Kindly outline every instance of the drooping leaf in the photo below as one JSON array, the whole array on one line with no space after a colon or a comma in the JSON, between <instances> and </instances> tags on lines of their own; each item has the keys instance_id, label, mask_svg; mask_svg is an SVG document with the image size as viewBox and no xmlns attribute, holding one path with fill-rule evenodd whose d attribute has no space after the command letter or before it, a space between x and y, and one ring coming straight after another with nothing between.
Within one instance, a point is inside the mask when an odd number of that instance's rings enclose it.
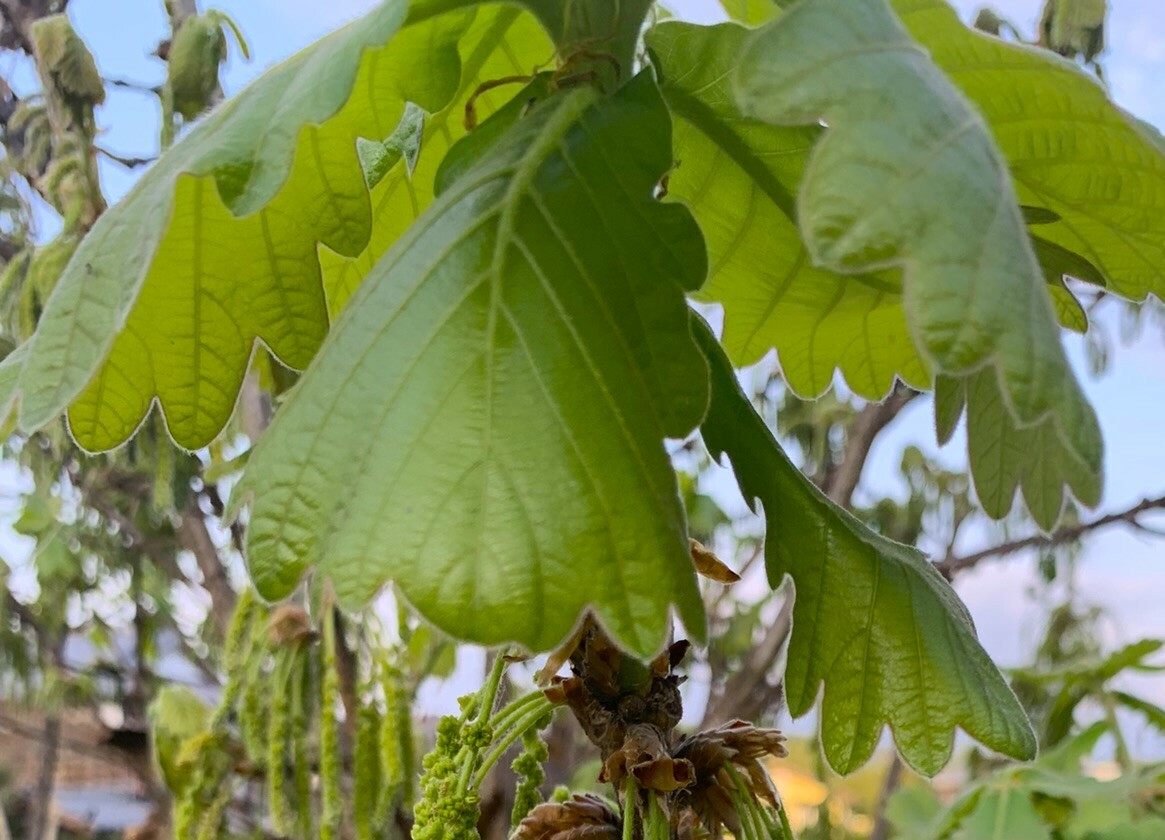
<instances>
[{"instance_id":1,"label":"drooping leaf","mask_svg":"<svg viewBox=\"0 0 1165 840\"><path fill-rule=\"evenodd\" d=\"M456 46L461 58L461 77L456 93L443 109L424 120L419 159L411 173L406 161L395 163L375 185L371 193L373 228L366 247L356 255L344 255L322 248L319 256L330 314L335 318L375 263L433 201L436 172L453 144L465 134L464 119L466 103L473 95L479 119L484 120L516 94L521 86L501 87L475 94L481 85L495 79L528 73L554 51L545 31L532 15L522 14L512 6L492 6L480 10Z\"/></svg>"},{"instance_id":2,"label":"drooping leaf","mask_svg":"<svg viewBox=\"0 0 1165 840\"><path fill-rule=\"evenodd\" d=\"M707 264L699 231L686 209L654 201L652 188L671 163L670 121L652 80L645 74L610 98L585 87L540 102L434 202L365 280L248 463L240 491L256 497L248 530L248 558L257 587L269 598L287 594L310 564L350 603L365 600L390 579L427 618L451 634L485 644L511 640L545 651L566 637L584 609L591 608L620 642L641 655L655 652L664 640L669 606L676 605L688 629L701 636L703 618L675 476L661 443L665 436L683 436L701 420L707 400L706 364L690 336L683 294L702 282Z\"/></svg>"},{"instance_id":3,"label":"drooping leaf","mask_svg":"<svg viewBox=\"0 0 1165 840\"><path fill-rule=\"evenodd\" d=\"M156 398L176 442L191 449L210 442L227 421L257 339L289 367L302 368L309 362L327 330L328 320L316 251L318 242L337 253L355 255L367 247L373 215L355 139L385 139L397 127L407 101L429 111L439 111L455 93L461 78L458 44L475 17L475 9L428 17L414 11L404 27L405 0L385 0L373 12L284 62L203 120L147 173L124 200L104 215L80 246L46 309L21 376L21 419L26 429L42 425L68 406L72 432L87 450L109 449L132 434Z\"/></svg>"},{"instance_id":4,"label":"drooping leaf","mask_svg":"<svg viewBox=\"0 0 1165 840\"><path fill-rule=\"evenodd\" d=\"M775 347L787 382L800 396L817 396L829 387L836 369L843 373L849 386L865 398L878 399L888 392L896 376L918 388L930 387L931 370L914 348L901 306L901 282L897 272L843 276L811 263L796 228L795 195L809 153L820 132L812 127L774 126L743 116L734 98L729 78L750 31L732 24L707 27L669 21L652 29L647 37L675 123L676 169L669 178L669 194L690 204L708 240L711 265L709 282L700 292L701 299L725 305L725 345L736 362L749 365ZM1086 322L1079 306L1062 283L1067 256L1055 263L1059 252L1048 242L1047 277L1061 322L1079 331ZM1070 264L1077 270L1088 263L1079 259ZM1045 210L1032 221L1048 221ZM1044 250L1036 249L1043 265Z\"/></svg>"},{"instance_id":5,"label":"drooping leaf","mask_svg":"<svg viewBox=\"0 0 1165 840\"><path fill-rule=\"evenodd\" d=\"M785 680L790 711L797 717L813 708L822 684L821 741L830 764L841 773L856 770L870 757L886 724L907 764L930 776L945 766L957 726L993 750L1022 759L1035 755L1036 739L1019 703L978 642L968 613L948 584L920 552L877 535L827 499L792 465L740 388L730 363L703 321L695 331L711 366L712 399L700 431L714 457L728 456L745 499L763 505L767 526L765 554L770 584L777 587L788 575L796 586L793 624Z\"/></svg>"},{"instance_id":6,"label":"drooping leaf","mask_svg":"<svg viewBox=\"0 0 1165 840\"><path fill-rule=\"evenodd\" d=\"M902 267L903 307L915 346L939 371L964 378L974 374L997 385L1001 401L977 405L978 392L968 391L968 412L987 411L1051 441L1074 459L1073 468L1060 471L1027 462L1021 478L1033 515L1044 528L1053 525L1062 506L1060 488L1049 494L1048 475L1065 482L1089 505L1097 501L1101 464L1100 427L1064 356L1051 306L1007 171L981 119L898 22L885 0L805 0L752 37L737 68L738 96L745 111L774 124L826 123L830 126L814 148L798 192L798 223L813 262L843 273L867 271L891 264ZM1028 493L1027 477L1038 471L1039 491ZM1010 506L1011 496L984 502ZM976 488L983 497L985 486L976 472Z\"/></svg>"},{"instance_id":7,"label":"drooping leaf","mask_svg":"<svg viewBox=\"0 0 1165 840\"><path fill-rule=\"evenodd\" d=\"M1010 43L967 29L944 0L894 0L894 4L909 32L926 46L933 59L985 116L999 146L1008 159L1018 195L1024 204L1053 211L1060 220L1039 227L1040 236L1086 258L1099 270L1112 292L1140 301L1148 292L1165 293L1165 153L1136 119L1114 106L1097 80L1078 66L1041 49Z\"/></svg>"},{"instance_id":8,"label":"drooping leaf","mask_svg":"<svg viewBox=\"0 0 1165 840\"><path fill-rule=\"evenodd\" d=\"M1101 492L1101 476L1094 466L1064 442L1049 422L1025 427L1017 424L1001 394L997 378L991 370L980 370L961 381L946 377L938 389L958 388L965 393L969 462L978 498L985 512L1000 519L1010 511L1016 490L1021 487L1024 499L1034 521L1047 530L1054 525L1061 511L1063 488L1069 486L1079 500L1091 506L1099 502ZM1090 410L1080 422L1096 422ZM1064 411L1081 410L1065 404Z\"/></svg>"},{"instance_id":9,"label":"drooping leaf","mask_svg":"<svg viewBox=\"0 0 1165 840\"><path fill-rule=\"evenodd\" d=\"M875 400L888 392L896 374L914 387L927 388L931 379L930 369L913 348L901 306L901 282L892 271L850 278L813 265L796 230L795 194L809 153L820 132L812 127L775 127L742 115L730 85L731 73L751 32L732 23L707 28L672 21L653 28L647 40L661 74L662 91L674 116L676 168L669 177L669 194L688 203L704 231L709 247L710 277L699 297L725 305L725 345L736 362L749 365L775 346L788 385L803 396L817 396L828 388L838 367L856 392Z\"/></svg>"}]
</instances>

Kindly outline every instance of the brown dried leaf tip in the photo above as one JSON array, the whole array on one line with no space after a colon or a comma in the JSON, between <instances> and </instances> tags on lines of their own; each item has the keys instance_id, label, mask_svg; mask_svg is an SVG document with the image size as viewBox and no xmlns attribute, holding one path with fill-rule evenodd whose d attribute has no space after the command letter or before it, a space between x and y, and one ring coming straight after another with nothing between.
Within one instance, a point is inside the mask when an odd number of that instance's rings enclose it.
<instances>
[{"instance_id":1,"label":"brown dried leaf tip","mask_svg":"<svg viewBox=\"0 0 1165 840\"><path fill-rule=\"evenodd\" d=\"M731 584L740 580L740 576L697 540L689 538L690 550L696 570L699 574L713 581L724 584Z\"/></svg>"},{"instance_id":2,"label":"brown dried leaf tip","mask_svg":"<svg viewBox=\"0 0 1165 840\"><path fill-rule=\"evenodd\" d=\"M570 800L561 804L550 802L539 804L521 822L513 836L513 840L617 840L621 834L621 818L607 802L600 797L589 795L576 795Z\"/></svg>"},{"instance_id":3,"label":"brown dried leaf tip","mask_svg":"<svg viewBox=\"0 0 1165 840\"><path fill-rule=\"evenodd\" d=\"M307 643L314 640L317 634L312 627L311 620L307 612L298 606L286 604L278 607L272 612L268 622L268 633L272 647L291 646Z\"/></svg>"}]
</instances>

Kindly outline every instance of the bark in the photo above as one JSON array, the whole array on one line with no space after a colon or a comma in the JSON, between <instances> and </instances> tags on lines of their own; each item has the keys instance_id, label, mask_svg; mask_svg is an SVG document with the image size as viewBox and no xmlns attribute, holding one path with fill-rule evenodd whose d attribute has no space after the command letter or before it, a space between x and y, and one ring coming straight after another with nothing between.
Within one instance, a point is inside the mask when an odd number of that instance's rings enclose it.
<instances>
[{"instance_id":1,"label":"bark","mask_svg":"<svg viewBox=\"0 0 1165 840\"><path fill-rule=\"evenodd\" d=\"M181 545L193 555L203 579L202 584L212 598L211 617L220 638L225 639L237 599L237 595L230 583L229 577L207 528L204 514L200 507L196 496L192 496L190 503L182 514L178 532Z\"/></svg>"},{"instance_id":2,"label":"bark","mask_svg":"<svg viewBox=\"0 0 1165 840\"><path fill-rule=\"evenodd\" d=\"M844 507L849 505L859 482L872 445L879 434L920 393L899 384L883 402L867 404L857 415L852 426L847 432L846 445L841 463L832 469L826 477L824 491L837 504Z\"/></svg>"},{"instance_id":3,"label":"bark","mask_svg":"<svg viewBox=\"0 0 1165 840\"><path fill-rule=\"evenodd\" d=\"M42 760L37 782L29 803L29 840L52 840L56 834L56 819L53 801L55 794L55 783L61 743L61 723L59 715L53 714L46 718L42 739Z\"/></svg>"}]
</instances>

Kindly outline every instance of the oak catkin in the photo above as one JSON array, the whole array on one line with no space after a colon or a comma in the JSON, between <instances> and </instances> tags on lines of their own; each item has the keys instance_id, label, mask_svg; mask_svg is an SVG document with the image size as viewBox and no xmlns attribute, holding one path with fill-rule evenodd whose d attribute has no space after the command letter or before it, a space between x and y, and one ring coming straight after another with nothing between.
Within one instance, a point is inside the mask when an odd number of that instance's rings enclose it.
<instances>
[{"instance_id":1,"label":"oak catkin","mask_svg":"<svg viewBox=\"0 0 1165 840\"><path fill-rule=\"evenodd\" d=\"M375 823L378 795L381 788L381 767L378 753L381 716L374 702L369 701L362 704L359 713L354 759L353 816L358 840L372 840L375 836Z\"/></svg>"},{"instance_id":2,"label":"oak catkin","mask_svg":"<svg viewBox=\"0 0 1165 840\"><path fill-rule=\"evenodd\" d=\"M293 703L292 758L298 836L305 839L313 836L313 799L311 787L312 766L307 734L310 726L310 698L314 696L313 687L313 661L311 656L306 654L301 658L298 682L295 686Z\"/></svg>"},{"instance_id":3,"label":"oak catkin","mask_svg":"<svg viewBox=\"0 0 1165 840\"><path fill-rule=\"evenodd\" d=\"M269 818L275 834L286 835L289 825L289 811L285 785L286 750L291 728L291 709L290 674L294 665L295 651L291 648L284 648L276 652L275 674L277 678L268 711L266 762L266 784Z\"/></svg>"},{"instance_id":4,"label":"oak catkin","mask_svg":"<svg viewBox=\"0 0 1165 840\"><path fill-rule=\"evenodd\" d=\"M325 609L323 619L323 642L321 652L320 739L320 770L322 797L322 803L319 840L336 840L342 814L341 793L340 763L336 709L340 694L339 677L336 658L336 636L334 607L328 605Z\"/></svg>"}]
</instances>

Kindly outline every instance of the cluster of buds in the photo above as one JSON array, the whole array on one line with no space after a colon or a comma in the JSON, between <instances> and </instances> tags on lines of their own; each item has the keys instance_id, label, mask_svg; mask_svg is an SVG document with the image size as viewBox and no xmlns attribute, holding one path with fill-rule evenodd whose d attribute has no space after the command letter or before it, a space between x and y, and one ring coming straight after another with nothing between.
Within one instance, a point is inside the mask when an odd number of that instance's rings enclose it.
<instances>
[{"instance_id":1,"label":"cluster of buds","mask_svg":"<svg viewBox=\"0 0 1165 840\"><path fill-rule=\"evenodd\" d=\"M602 840L627 837L655 840L721 836L725 830L744 840L769 840L789 833L778 795L762 761L788 755L780 731L736 721L683 738L675 732L683 711L679 689L683 679L674 672L688 650L688 642L676 642L648 665L624 656L594 619L587 619L557 661L571 663L571 677L553 677L547 695L569 707L586 735L599 749L602 760L600 780L612 783L619 794L621 809L599 797L587 796L538 805L521 821L513 840Z\"/></svg>"}]
</instances>

